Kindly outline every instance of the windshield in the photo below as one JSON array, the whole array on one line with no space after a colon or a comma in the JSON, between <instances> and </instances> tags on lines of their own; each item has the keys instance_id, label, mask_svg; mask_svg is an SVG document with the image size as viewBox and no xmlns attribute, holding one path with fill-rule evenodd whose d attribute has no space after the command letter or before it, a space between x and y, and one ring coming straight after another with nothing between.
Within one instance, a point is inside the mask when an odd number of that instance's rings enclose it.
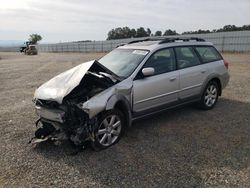
<instances>
[{"instance_id":1,"label":"windshield","mask_svg":"<svg viewBox=\"0 0 250 188\"><path fill-rule=\"evenodd\" d=\"M144 50L124 49L115 49L97 61L101 64L107 68L120 77L125 77L125 78L131 75L132 73L141 62L148 53L148 51Z\"/></svg>"}]
</instances>

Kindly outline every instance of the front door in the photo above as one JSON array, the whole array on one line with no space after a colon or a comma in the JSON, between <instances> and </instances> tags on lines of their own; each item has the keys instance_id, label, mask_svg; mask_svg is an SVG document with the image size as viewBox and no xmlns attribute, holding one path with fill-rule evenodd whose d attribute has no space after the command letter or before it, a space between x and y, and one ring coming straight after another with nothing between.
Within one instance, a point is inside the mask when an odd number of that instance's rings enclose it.
<instances>
[{"instance_id":1,"label":"front door","mask_svg":"<svg viewBox=\"0 0 250 188\"><path fill-rule=\"evenodd\" d=\"M133 112L140 112L169 103L175 102L178 100L179 80L179 72L176 68L176 65L174 51L171 47L166 49L163 49L156 52L150 57L143 67L143 68L152 67L155 71L154 75L146 77L138 76L133 82ZM138 75L142 74L140 71Z\"/></svg>"}]
</instances>

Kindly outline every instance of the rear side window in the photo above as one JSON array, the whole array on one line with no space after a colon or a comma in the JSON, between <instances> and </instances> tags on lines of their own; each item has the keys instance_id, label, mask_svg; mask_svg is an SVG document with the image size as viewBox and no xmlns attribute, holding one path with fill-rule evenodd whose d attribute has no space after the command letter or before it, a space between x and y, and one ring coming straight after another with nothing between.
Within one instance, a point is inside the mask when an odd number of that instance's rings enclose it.
<instances>
[{"instance_id":1,"label":"rear side window","mask_svg":"<svg viewBox=\"0 0 250 188\"><path fill-rule=\"evenodd\" d=\"M214 47L208 46L202 46L200 47L199 46L195 47L195 48L202 60L202 62L206 63L209 62L220 60L222 59L220 55Z\"/></svg>"},{"instance_id":2,"label":"rear side window","mask_svg":"<svg viewBox=\"0 0 250 188\"><path fill-rule=\"evenodd\" d=\"M176 53L177 63L179 69L180 69L197 65L201 64L200 63L199 59L194 50L192 47L176 47L175 49Z\"/></svg>"},{"instance_id":3,"label":"rear side window","mask_svg":"<svg viewBox=\"0 0 250 188\"><path fill-rule=\"evenodd\" d=\"M144 67L153 67L155 70L155 75L164 73L169 72L175 70L176 67L175 60L174 50L171 48L166 49L160 50L154 53L148 60L145 64Z\"/></svg>"}]
</instances>

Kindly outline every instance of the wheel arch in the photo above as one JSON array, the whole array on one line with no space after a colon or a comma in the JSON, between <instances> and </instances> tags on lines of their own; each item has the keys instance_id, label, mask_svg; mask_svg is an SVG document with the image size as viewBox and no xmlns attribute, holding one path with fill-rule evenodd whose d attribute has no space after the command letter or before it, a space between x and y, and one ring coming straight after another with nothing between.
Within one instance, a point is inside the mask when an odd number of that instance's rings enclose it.
<instances>
[{"instance_id":1,"label":"wheel arch","mask_svg":"<svg viewBox=\"0 0 250 188\"><path fill-rule=\"evenodd\" d=\"M206 87L209 82L214 81L216 82L219 88L219 96L221 96L222 92L222 86L221 81L218 75L213 75L209 77L208 77L205 82L202 88L201 93L203 93Z\"/></svg>"},{"instance_id":2,"label":"wheel arch","mask_svg":"<svg viewBox=\"0 0 250 188\"><path fill-rule=\"evenodd\" d=\"M132 117L130 104L126 97L122 95L113 95L108 101L106 107L105 111L106 110L119 109L124 115L125 116L126 126L129 127L131 126L132 122Z\"/></svg>"},{"instance_id":3,"label":"wheel arch","mask_svg":"<svg viewBox=\"0 0 250 188\"><path fill-rule=\"evenodd\" d=\"M217 77L212 78L209 82L211 81L215 81L217 84L219 88L219 93L218 93L220 97L222 93L222 87L220 79Z\"/></svg>"}]
</instances>

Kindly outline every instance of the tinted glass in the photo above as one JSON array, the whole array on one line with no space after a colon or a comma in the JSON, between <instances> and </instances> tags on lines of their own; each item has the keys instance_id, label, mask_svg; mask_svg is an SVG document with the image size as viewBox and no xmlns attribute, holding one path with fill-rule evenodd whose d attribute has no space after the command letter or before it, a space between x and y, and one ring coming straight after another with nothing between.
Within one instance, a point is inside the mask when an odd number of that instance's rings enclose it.
<instances>
[{"instance_id":1,"label":"tinted glass","mask_svg":"<svg viewBox=\"0 0 250 188\"><path fill-rule=\"evenodd\" d=\"M148 60L144 66L145 67L153 67L155 70L155 74L159 74L172 71L175 70L176 67L175 62L175 58L173 49L162 49L164 50L160 50L153 54Z\"/></svg>"},{"instance_id":2,"label":"tinted glass","mask_svg":"<svg viewBox=\"0 0 250 188\"><path fill-rule=\"evenodd\" d=\"M180 69L193 66L200 64L199 59L195 53L194 49L191 47L177 47L175 48L176 52L178 68Z\"/></svg>"},{"instance_id":3,"label":"tinted glass","mask_svg":"<svg viewBox=\"0 0 250 188\"><path fill-rule=\"evenodd\" d=\"M127 77L132 74L132 73L141 62L146 55L147 55L148 51L143 50L123 49L115 49L97 61L106 67L117 75L121 77Z\"/></svg>"},{"instance_id":4,"label":"tinted glass","mask_svg":"<svg viewBox=\"0 0 250 188\"><path fill-rule=\"evenodd\" d=\"M214 61L222 59L221 58L220 54L217 52L218 51L214 49L214 47L209 46L207 47L195 47L195 48L200 56L203 62L209 62Z\"/></svg>"}]
</instances>

